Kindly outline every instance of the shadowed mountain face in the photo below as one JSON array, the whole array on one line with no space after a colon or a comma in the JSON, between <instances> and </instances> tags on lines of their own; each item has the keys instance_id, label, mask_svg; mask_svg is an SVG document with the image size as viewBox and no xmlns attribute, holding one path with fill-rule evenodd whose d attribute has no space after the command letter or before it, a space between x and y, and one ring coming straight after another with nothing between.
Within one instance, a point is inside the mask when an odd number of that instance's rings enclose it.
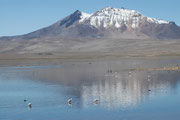
<instances>
[{"instance_id":1,"label":"shadowed mountain face","mask_svg":"<svg viewBox=\"0 0 180 120\"><path fill-rule=\"evenodd\" d=\"M160 39L179 39L180 37L180 27L179 27L173 22L168 23L170 24L158 24L145 22L141 24L139 28L139 31L145 34L150 37Z\"/></svg>"},{"instance_id":2,"label":"shadowed mountain face","mask_svg":"<svg viewBox=\"0 0 180 120\"><path fill-rule=\"evenodd\" d=\"M0 52L4 52L15 51L15 52L22 51L31 51L31 49L39 52L44 51L48 47L50 51L66 51L71 49L77 48L78 50L84 47L87 47L88 45L84 46L72 47L75 45L79 45L79 43L85 43L90 42L87 40L108 39L119 39L119 43L123 39L180 39L180 28L174 22L170 22L147 17L140 13L134 10L127 10L123 8L120 9L108 7L106 7L94 13L90 14L85 13L78 10L72 14L59 21L54 24L42 29L38 30L34 32L23 35L8 37L1 37L0 40L1 46ZM56 49L57 43L61 46L57 47L61 49ZM43 44L48 44L48 46L43 46ZM103 40L103 44L99 43L101 45L105 44ZM90 45L94 44L96 43L90 43ZM56 43L51 43L55 41ZM101 49L101 46L98 47Z\"/></svg>"}]
</instances>

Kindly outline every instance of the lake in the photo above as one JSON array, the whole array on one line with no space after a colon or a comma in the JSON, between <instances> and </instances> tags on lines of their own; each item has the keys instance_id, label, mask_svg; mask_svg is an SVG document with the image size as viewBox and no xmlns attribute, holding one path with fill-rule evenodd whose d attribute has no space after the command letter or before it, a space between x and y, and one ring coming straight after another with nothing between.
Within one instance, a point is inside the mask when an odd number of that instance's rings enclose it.
<instances>
[{"instance_id":1,"label":"lake","mask_svg":"<svg viewBox=\"0 0 180 120\"><path fill-rule=\"evenodd\" d=\"M179 120L180 116L180 71L177 70L173 71L160 71L156 70L148 71L137 71L134 69L143 68L158 68L172 66L176 66L180 63L180 59L140 59L136 58L132 59L109 60L97 60L85 62L62 62L57 64L17 66L0 66L0 120ZM68 99L72 98L72 104L68 104ZM32 103L32 108L28 108L28 103Z\"/></svg>"}]
</instances>

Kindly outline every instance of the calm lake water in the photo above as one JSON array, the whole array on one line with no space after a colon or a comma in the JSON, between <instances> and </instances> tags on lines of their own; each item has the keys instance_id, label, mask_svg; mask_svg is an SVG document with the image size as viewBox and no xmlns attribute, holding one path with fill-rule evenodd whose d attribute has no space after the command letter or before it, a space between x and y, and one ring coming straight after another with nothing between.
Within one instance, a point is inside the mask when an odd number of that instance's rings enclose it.
<instances>
[{"instance_id":1,"label":"calm lake water","mask_svg":"<svg viewBox=\"0 0 180 120\"><path fill-rule=\"evenodd\" d=\"M57 65L37 66L26 66L22 67L14 66L0 67L0 120L180 120L180 71L131 71L131 69L142 68L155 68L167 66L175 66L180 63L180 60L175 59L173 60L164 59L148 60L136 59L132 60L126 59L121 59L123 60L109 61L79 62L65 62ZM72 97L72 105L68 105L67 100ZM28 103L32 103L32 108L28 109ZM99 100L98 104L94 103L95 98ZM27 102L23 101L27 98Z\"/></svg>"}]
</instances>

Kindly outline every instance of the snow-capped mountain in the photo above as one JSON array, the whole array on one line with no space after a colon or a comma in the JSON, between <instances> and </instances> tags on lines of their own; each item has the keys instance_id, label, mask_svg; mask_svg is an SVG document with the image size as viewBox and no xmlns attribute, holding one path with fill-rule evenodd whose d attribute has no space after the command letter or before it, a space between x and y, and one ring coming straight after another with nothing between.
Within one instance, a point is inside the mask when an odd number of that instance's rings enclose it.
<instances>
[{"instance_id":1,"label":"snow-capped mountain","mask_svg":"<svg viewBox=\"0 0 180 120\"><path fill-rule=\"evenodd\" d=\"M147 17L140 13L134 10L128 10L124 8L119 9L110 7L106 7L102 9L101 10L94 13L90 14L85 13L78 10L77 11L54 24L50 26L22 36L16 36L19 38L26 39L30 39L46 37L53 38L51 37L56 37L57 39L62 38L79 38L83 37L92 38L129 38L143 38L164 39L176 39L180 38L180 27L179 27L173 22L166 21L162 20L158 20L154 18Z\"/></svg>"},{"instance_id":2,"label":"snow-capped mountain","mask_svg":"<svg viewBox=\"0 0 180 120\"><path fill-rule=\"evenodd\" d=\"M138 12L134 10L129 10L122 8L120 9L108 7L106 7L101 10L96 12L93 14L82 13L81 16L80 23L84 23L89 22L90 24L91 25L98 28L99 27L109 28L110 27L120 28L123 25L129 26L133 28L138 28L140 24L143 20L147 20L149 23L162 24L169 24L169 22L168 21L158 20L154 18L147 17Z\"/></svg>"},{"instance_id":3,"label":"snow-capped mountain","mask_svg":"<svg viewBox=\"0 0 180 120\"><path fill-rule=\"evenodd\" d=\"M113 51L121 48L118 46L124 45L124 42L121 43L121 40L132 40L135 44L135 40L142 40L146 39L150 40L165 39L171 40L172 39L180 39L180 27L173 22L166 21L153 18L147 17L140 13L134 10L128 10L124 8L119 9L117 8L105 7L105 8L90 14L85 13L78 10L70 15L55 23L49 26L33 32L23 35L7 37L0 37L0 52L15 51L41 52L48 51L80 51L95 51L93 50L102 51L109 51L109 50ZM143 49L151 46L145 47L143 43L138 43L142 45ZM104 39L106 41L100 41ZM133 47L134 48L136 44Z\"/></svg>"}]
</instances>

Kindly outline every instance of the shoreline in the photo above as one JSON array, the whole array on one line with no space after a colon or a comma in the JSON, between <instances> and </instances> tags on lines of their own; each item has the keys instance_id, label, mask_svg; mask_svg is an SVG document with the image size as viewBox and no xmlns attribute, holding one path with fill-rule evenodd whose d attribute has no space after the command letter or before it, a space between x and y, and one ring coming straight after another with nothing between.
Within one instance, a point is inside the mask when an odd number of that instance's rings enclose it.
<instances>
[{"instance_id":1,"label":"shoreline","mask_svg":"<svg viewBox=\"0 0 180 120\"><path fill-rule=\"evenodd\" d=\"M51 54L45 53L41 54L37 53L23 54L13 53L9 53L1 54L0 52L0 60L27 60L48 59L59 59L63 60L80 59L78 60L85 59L91 59L89 60L98 59L107 59L130 58L145 58L149 59L158 58L165 58L169 57L174 58L180 58L180 54L178 53L171 53L163 54L159 53L155 54L149 54L143 53L145 54L133 53L123 53L125 54L119 53L116 52L116 53L96 52L83 52L79 53L75 52L70 52L72 53L59 53Z\"/></svg>"},{"instance_id":2,"label":"shoreline","mask_svg":"<svg viewBox=\"0 0 180 120\"><path fill-rule=\"evenodd\" d=\"M0 67L13 66L32 66L55 65L59 65L63 63L74 62L89 62L106 61L110 61L127 60L167 60L180 60L180 55L176 54L171 54L167 55L163 54L159 55L149 55L131 54L127 54L125 55L117 53L58 53L51 55L46 55L28 54L13 54L7 53L9 54L0 54Z\"/></svg>"}]
</instances>

